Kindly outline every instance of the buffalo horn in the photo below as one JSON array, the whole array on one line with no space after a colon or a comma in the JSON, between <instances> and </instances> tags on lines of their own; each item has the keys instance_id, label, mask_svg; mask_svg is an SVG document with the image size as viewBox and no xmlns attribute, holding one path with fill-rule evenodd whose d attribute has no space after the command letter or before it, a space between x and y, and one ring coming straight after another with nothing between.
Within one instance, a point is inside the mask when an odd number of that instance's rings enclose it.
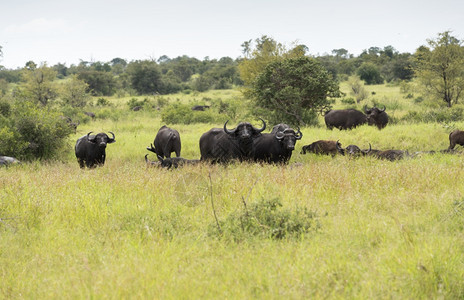
<instances>
[{"instance_id":1,"label":"buffalo horn","mask_svg":"<svg viewBox=\"0 0 464 300\"><path fill-rule=\"evenodd\" d=\"M295 135L295 137L298 141L299 140L301 139L303 135L301 131L300 130L299 126L297 126L297 131Z\"/></svg>"},{"instance_id":2,"label":"buffalo horn","mask_svg":"<svg viewBox=\"0 0 464 300\"><path fill-rule=\"evenodd\" d=\"M92 131L88 133L87 136L87 140L90 142L95 142L95 138L90 138L90 133L91 135Z\"/></svg>"},{"instance_id":3,"label":"buffalo horn","mask_svg":"<svg viewBox=\"0 0 464 300\"><path fill-rule=\"evenodd\" d=\"M231 134L235 133L235 132L237 128L231 129L233 130L228 130L226 126L228 122L228 120L227 120L224 125L224 130L227 134Z\"/></svg>"},{"instance_id":4,"label":"buffalo horn","mask_svg":"<svg viewBox=\"0 0 464 300\"><path fill-rule=\"evenodd\" d=\"M265 121L261 118L259 118L263 123L263 127L259 129L253 128L259 133L265 130L266 126L266 125Z\"/></svg>"},{"instance_id":5,"label":"buffalo horn","mask_svg":"<svg viewBox=\"0 0 464 300\"><path fill-rule=\"evenodd\" d=\"M384 108L381 110L380 111L380 112L384 112L386 110L386 106L384 104Z\"/></svg>"},{"instance_id":6,"label":"buffalo horn","mask_svg":"<svg viewBox=\"0 0 464 300\"><path fill-rule=\"evenodd\" d=\"M112 136L113 137L109 140L112 142L116 141L115 140L115 136L113 132L109 131L109 132Z\"/></svg>"},{"instance_id":7,"label":"buffalo horn","mask_svg":"<svg viewBox=\"0 0 464 300\"><path fill-rule=\"evenodd\" d=\"M369 149L367 150L360 150L365 154L367 154L372 150L371 145L369 142Z\"/></svg>"},{"instance_id":8,"label":"buffalo horn","mask_svg":"<svg viewBox=\"0 0 464 300\"><path fill-rule=\"evenodd\" d=\"M277 140L281 140L285 137L285 133L284 131L280 131L276 133L275 136Z\"/></svg>"}]
</instances>

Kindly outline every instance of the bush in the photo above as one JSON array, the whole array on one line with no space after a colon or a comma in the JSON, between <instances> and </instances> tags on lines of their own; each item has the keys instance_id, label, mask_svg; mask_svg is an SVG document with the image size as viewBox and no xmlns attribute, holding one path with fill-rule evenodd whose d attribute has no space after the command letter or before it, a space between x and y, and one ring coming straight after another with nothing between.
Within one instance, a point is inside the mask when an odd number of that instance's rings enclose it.
<instances>
[{"instance_id":1,"label":"bush","mask_svg":"<svg viewBox=\"0 0 464 300\"><path fill-rule=\"evenodd\" d=\"M211 224L209 228L210 234L222 234L223 237L229 238L235 241L240 241L249 238L255 237L277 239L281 239L299 236L306 233L320 229L319 219L316 213L305 208L297 208L294 210L284 209L279 199L275 198L270 200L263 199L248 206L245 203L242 209L229 215L226 219L220 222L221 233L218 231L216 223Z\"/></svg>"},{"instance_id":2,"label":"bush","mask_svg":"<svg viewBox=\"0 0 464 300\"><path fill-rule=\"evenodd\" d=\"M0 134L2 137L0 144L0 154L13 156L23 160L32 159L47 159L56 158L64 152L67 138L72 132L66 121L60 118L60 113L37 105L27 101L25 102L15 102L12 108L10 118L4 118L1 123Z\"/></svg>"},{"instance_id":3,"label":"bush","mask_svg":"<svg viewBox=\"0 0 464 300\"><path fill-rule=\"evenodd\" d=\"M342 100L341 98L341 103L346 104L352 105L356 103L356 101L352 98L343 98Z\"/></svg>"},{"instance_id":4,"label":"bush","mask_svg":"<svg viewBox=\"0 0 464 300\"><path fill-rule=\"evenodd\" d=\"M175 103L175 104L170 105L163 110L161 114L162 120L163 123L172 124L181 124L202 123L206 123L225 122L225 117L218 114L212 110L200 111L192 111L191 106L186 104Z\"/></svg>"}]
</instances>

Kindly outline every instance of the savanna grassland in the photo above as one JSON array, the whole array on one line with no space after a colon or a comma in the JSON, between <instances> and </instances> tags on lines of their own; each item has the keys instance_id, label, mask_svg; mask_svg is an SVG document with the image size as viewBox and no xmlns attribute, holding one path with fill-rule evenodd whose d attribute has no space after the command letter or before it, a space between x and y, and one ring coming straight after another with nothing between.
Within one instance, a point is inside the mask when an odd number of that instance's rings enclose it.
<instances>
[{"instance_id":1,"label":"savanna grassland","mask_svg":"<svg viewBox=\"0 0 464 300\"><path fill-rule=\"evenodd\" d=\"M162 123L159 111L128 111L126 103L128 99L111 99L115 116L88 122L78 127L78 132L69 139L69 154L55 162L34 162L0 169L0 298L9 299L118 298L192 299L297 298L350 298L359 299L464 298L464 256L464 155L425 154L395 162L383 161L370 157L355 159L300 154L301 147L319 139L339 139L343 145L356 144L363 148L402 149L410 152L447 149L450 126L464 129L464 124L418 123L395 122L381 131L367 125L350 131L328 131L324 126L300 128L304 135L287 166L246 163L236 163L225 166L204 164L169 170L147 167L143 157ZM107 146L107 161L104 167L88 170L79 169L73 151L74 140L90 131L114 131L117 142ZM385 105L389 113L398 120L416 107L413 100L404 98L397 87L371 86L375 91L375 100ZM170 125L181 133L182 157L200 158L198 141L202 133L221 124ZM263 210L264 219L251 215L259 203L277 204L271 209ZM240 97L236 90L206 96L225 99ZM179 95L180 101L192 101L192 97ZM277 218L277 222L267 224L262 220ZM173 95L169 101L179 101ZM250 117L247 121L259 122Z\"/></svg>"}]
</instances>

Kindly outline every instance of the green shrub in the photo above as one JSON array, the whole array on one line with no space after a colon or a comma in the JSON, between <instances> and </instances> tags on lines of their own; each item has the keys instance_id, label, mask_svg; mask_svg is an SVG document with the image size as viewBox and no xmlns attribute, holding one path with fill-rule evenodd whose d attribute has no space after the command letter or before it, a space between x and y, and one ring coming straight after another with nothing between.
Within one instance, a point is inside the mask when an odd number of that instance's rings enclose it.
<instances>
[{"instance_id":1,"label":"green shrub","mask_svg":"<svg viewBox=\"0 0 464 300\"><path fill-rule=\"evenodd\" d=\"M200 111L192 111L191 105L187 104L176 103L166 107L166 108L162 110L161 115L163 123L172 124L180 124L203 123L207 123L222 122L227 118L219 114L212 110Z\"/></svg>"},{"instance_id":2,"label":"green shrub","mask_svg":"<svg viewBox=\"0 0 464 300\"><path fill-rule=\"evenodd\" d=\"M225 220L219 222L220 232L216 223L211 224L209 228L210 234L218 234L236 241L240 241L248 238L255 237L277 239L281 239L299 236L308 232L318 230L320 227L319 219L316 213L305 208L297 208L294 210L284 209L278 197L270 200L263 199L249 205L244 204L243 208L236 212L231 213Z\"/></svg>"},{"instance_id":3,"label":"green shrub","mask_svg":"<svg viewBox=\"0 0 464 300\"><path fill-rule=\"evenodd\" d=\"M9 118L2 121L0 132L2 138L0 144L0 153L16 157L20 159L48 159L55 158L64 153L67 138L73 131L64 119L60 118L60 113L33 103L27 101L15 102Z\"/></svg>"},{"instance_id":4,"label":"green shrub","mask_svg":"<svg viewBox=\"0 0 464 300\"><path fill-rule=\"evenodd\" d=\"M0 115L4 116L5 117L9 117L11 110L11 104L8 102L3 100L1 101L0 102Z\"/></svg>"},{"instance_id":5,"label":"green shrub","mask_svg":"<svg viewBox=\"0 0 464 300\"><path fill-rule=\"evenodd\" d=\"M341 103L346 104L347 104L351 105L356 103L355 99L351 98L343 98L342 100L341 98Z\"/></svg>"},{"instance_id":6,"label":"green shrub","mask_svg":"<svg viewBox=\"0 0 464 300\"><path fill-rule=\"evenodd\" d=\"M101 97L97 99L96 106L104 107L105 106L109 106L112 104L106 99Z\"/></svg>"}]
</instances>

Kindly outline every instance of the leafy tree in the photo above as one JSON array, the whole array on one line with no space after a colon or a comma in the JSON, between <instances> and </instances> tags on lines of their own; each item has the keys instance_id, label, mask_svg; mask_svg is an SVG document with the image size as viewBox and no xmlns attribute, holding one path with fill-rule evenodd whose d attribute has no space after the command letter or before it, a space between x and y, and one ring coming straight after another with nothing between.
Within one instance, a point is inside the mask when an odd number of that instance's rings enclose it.
<instances>
[{"instance_id":1,"label":"leafy tree","mask_svg":"<svg viewBox=\"0 0 464 300\"><path fill-rule=\"evenodd\" d=\"M72 107L84 107L87 103L91 96L87 93L88 89L88 84L83 81L79 79L75 76L71 76L70 80L66 81L61 87L60 96L62 101L64 105L68 105Z\"/></svg>"},{"instance_id":2,"label":"leafy tree","mask_svg":"<svg viewBox=\"0 0 464 300\"><path fill-rule=\"evenodd\" d=\"M138 60L139 61L132 62L128 65L127 70L131 81L132 87L137 93L142 94L148 94L159 93L162 88L161 73L159 67L156 62L147 60L142 61Z\"/></svg>"},{"instance_id":3,"label":"leafy tree","mask_svg":"<svg viewBox=\"0 0 464 300\"><path fill-rule=\"evenodd\" d=\"M263 72L259 74L253 84L250 94L257 106L264 110L274 123L286 122L293 124L305 125L314 122L317 112L329 105L328 100L328 96L339 97L340 93L338 84L316 59L305 57L300 57L296 58L289 58L272 62L267 66Z\"/></svg>"},{"instance_id":4,"label":"leafy tree","mask_svg":"<svg viewBox=\"0 0 464 300\"><path fill-rule=\"evenodd\" d=\"M24 82L20 84L19 89L18 97L24 100L29 100L40 103L43 105L47 105L49 101L55 99L57 95L57 89L54 81L56 77L56 71L44 64L39 67L33 62L28 62L25 69L23 70L22 75Z\"/></svg>"},{"instance_id":5,"label":"leafy tree","mask_svg":"<svg viewBox=\"0 0 464 300\"><path fill-rule=\"evenodd\" d=\"M88 69L78 72L78 78L86 83L92 95L97 96L110 96L114 94L117 87L117 83L112 73L104 71L100 71Z\"/></svg>"},{"instance_id":6,"label":"leafy tree","mask_svg":"<svg viewBox=\"0 0 464 300\"><path fill-rule=\"evenodd\" d=\"M416 51L415 56L416 60L415 73L421 83L425 88L426 92L433 97L441 99L450 107L460 99L464 88L464 49L461 41L451 35L451 31L447 31L438 34L437 38L427 40L429 47L422 46Z\"/></svg>"},{"instance_id":7,"label":"leafy tree","mask_svg":"<svg viewBox=\"0 0 464 300\"><path fill-rule=\"evenodd\" d=\"M247 41L242 44L243 49L242 51L245 55L245 56L238 65L240 77L247 86L251 85L255 79L264 69L269 63L287 58L303 57L308 48L304 45L296 44L288 51L285 46L279 43L270 37L263 35L262 37L255 40L255 47L253 50L252 47L251 40Z\"/></svg>"},{"instance_id":8,"label":"leafy tree","mask_svg":"<svg viewBox=\"0 0 464 300\"><path fill-rule=\"evenodd\" d=\"M371 63L364 63L358 68L357 73L361 79L365 81L367 85L374 84L381 84L383 83L383 79L381 75L380 76L380 71L378 67L375 64Z\"/></svg>"}]
</instances>

